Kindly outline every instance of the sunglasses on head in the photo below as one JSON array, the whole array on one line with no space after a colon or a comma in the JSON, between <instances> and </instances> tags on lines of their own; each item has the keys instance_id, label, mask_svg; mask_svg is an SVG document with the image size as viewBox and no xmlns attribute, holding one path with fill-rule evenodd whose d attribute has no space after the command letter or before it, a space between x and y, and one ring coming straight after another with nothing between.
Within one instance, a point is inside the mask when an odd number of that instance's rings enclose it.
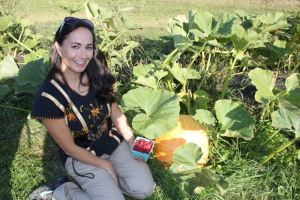
<instances>
[{"instance_id":1,"label":"sunglasses on head","mask_svg":"<svg viewBox=\"0 0 300 200\"><path fill-rule=\"evenodd\" d=\"M63 22L62 23L60 27L59 32L60 33L65 24L71 24L79 21L83 22L91 28L92 28L93 30L94 26L93 22L87 19L81 19L74 17L65 17Z\"/></svg>"}]
</instances>

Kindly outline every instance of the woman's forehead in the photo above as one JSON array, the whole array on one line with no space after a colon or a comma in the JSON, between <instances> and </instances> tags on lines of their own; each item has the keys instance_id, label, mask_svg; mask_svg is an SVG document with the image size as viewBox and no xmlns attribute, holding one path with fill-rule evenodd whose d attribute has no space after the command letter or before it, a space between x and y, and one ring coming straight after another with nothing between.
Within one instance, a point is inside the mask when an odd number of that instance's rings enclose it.
<instances>
[{"instance_id":1,"label":"woman's forehead","mask_svg":"<svg viewBox=\"0 0 300 200\"><path fill-rule=\"evenodd\" d=\"M90 30L86 28L82 27L80 27L69 33L66 39L67 40L70 42L81 43L93 43L93 36Z\"/></svg>"}]
</instances>

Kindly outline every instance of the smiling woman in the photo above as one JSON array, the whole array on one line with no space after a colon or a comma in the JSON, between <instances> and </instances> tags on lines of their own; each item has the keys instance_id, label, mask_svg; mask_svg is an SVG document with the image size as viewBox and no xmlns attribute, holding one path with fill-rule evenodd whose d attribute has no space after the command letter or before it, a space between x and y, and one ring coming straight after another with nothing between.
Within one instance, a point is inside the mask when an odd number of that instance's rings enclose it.
<instances>
[{"instance_id":1,"label":"smiling woman","mask_svg":"<svg viewBox=\"0 0 300 200\"><path fill-rule=\"evenodd\" d=\"M80 77L79 75L84 71L89 63L93 56L93 37L90 31L86 28L80 27L69 34L67 38L66 38L61 46L58 42L55 42L55 46L57 51L61 58L61 70L66 77L68 81L69 86L74 90L79 93L86 93L88 89L88 84L87 75L85 74L82 80L82 84L80 84L80 81L74 79L74 77ZM63 78L59 77L61 80Z\"/></svg>"},{"instance_id":2,"label":"smiling woman","mask_svg":"<svg viewBox=\"0 0 300 200\"><path fill-rule=\"evenodd\" d=\"M114 77L108 70L104 54L97 48L93 24L89 20L67 17L57 31L51 47L49 72L42 86L37 94L30 118L41 120L52 137L60 148L61 160L69 175L74 178L84 191L64 177L56 180L49 185L39 187L29 195L29 199L96 199L117 200L124 199L123 193L134 198L143 199L152 195L155 184L147 164L139 158L133 158L130 149L135 138L128 124L126 118L117 105L113 92Z\"/></svg>"}]
</instances>

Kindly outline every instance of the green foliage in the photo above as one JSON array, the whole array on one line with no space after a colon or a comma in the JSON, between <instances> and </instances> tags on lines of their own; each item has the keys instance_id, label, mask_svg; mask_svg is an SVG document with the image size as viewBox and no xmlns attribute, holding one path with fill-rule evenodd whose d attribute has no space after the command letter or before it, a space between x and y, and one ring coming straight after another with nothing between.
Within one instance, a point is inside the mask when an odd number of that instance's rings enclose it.
<instances>
[{"instance_id":1,"label":"green foliage","mask_svg":"<svg viewBox=\"0 0 300 200\"><path fill-rule=\"evenodd\" d=\"M198 167L195 163L201 158L202 153L200 148L196 144L192 143L188 143L175 149L173 159L172 158L173 163L170 168L171 175L175 177L179 182L183 182L183 186L185 191L186 191L191 195L200 193L207 188L214 188L219 190L222 195L228 187L228 184L222 177L217 175L212 171L208 169L202 169Z\"/></svg>"},{"instance_id":2,"label":"green foliage","mask_svg":"<svg viewBox=\"0 0 300 200\"><path fill-rule=\"evenodd\" d=\"M131 90L123 96L122 101L122 106L126 109L140 109L144 111L137 114L133 119L132 126L137 132L146 137L152 139L163 135L174 128L177 124L179 117L179 102L177 97L174 93L166 91L161 91L148 88L136 88L138 89Z\"/></svg>"},{"instance_id":3,"label":"green foliage","mask_svg":"<svg viewBox=\"0 0 300 200\"><path fill-rule=\"evenodd\" d=\"M114 9L109 9L89 2L81 3L62 1L58 4L71 15L84 9L86 16L94 22L99 48L107 54L109 63L118 80L120 98L122 97L121 106L131 123L136 133L152 139L164 134L175 127L180 113L188 113L204 126L211 139L210 161L206 169L200 169L195 163L201 154L201 150L191 143L175 149L173 163L169 171L162 170L155 159L148 161L158 186L152 199L266 199L271 198L278 199L287 197L291 199L299 198L299 182L297 162L299 131L299 68L299 37L300 33L299 12L289 16L279 12L256 15L249 15L242 11L238 11L234 14L223 13L216 17L207 12L188 11L188 17L180 15L170 20L168 26L176 49L167 56L156 52L155 57L146 54L137 41L129 41L125 34L140 27L124 17ZM0 16L0 98L1 108L0 121L18 128L18 111L11 111L10 108L29 111L35 93L45 77L48 56L48 52L40 47L44 37L34 32L32 21L10 16ZM25 151L13 160L14 154L6 156L6 152L11 149L11 137L1 137L3 155L8 162L1 162L13 168L1 167L12 173L13 196L17 199L46 182L45 177L53 178L53 168L59 168L56 162L33 160L41 156L35 154L36 148L31 152L31 132L26 134L21 136L17 135L13 139L25 138L27 142L14 140L15 144L20 144ZM255 95L256 102L244 102L229 91L229 81L236 73L250 78L257 91ZM289 74L285 84L285 89L279 89L276 85L277 76L283 71ZM40 169L28 164L22 157L29 159L37 166L45 165L44 176L34 177ZM30 179L29 175L35 178L33 184L28 187L22 184L18 187L17 180ZM260 104L264 107L260 120L255 121L252 116L258 113L252 107L260 111ZM12 131L4 128L0 133L9 133ZM10 187L8 190L0 193L10 194ZM273 127L261 128L271 123ZM4 172L4 180L10 180ZM249 71L253 66L258 68ZM21 133L20 128L15 133ZM257 67L274 71L263 70Z\"/></svg>"},{"instance_id":4,"label":"green foliage","mask_svg":"<svg viewBox=\"0 0 300 200\"><path fill-rule=\"evenodd\" d=\"M0 35L3 37L0 37L0 49L4 54L1 56L7 56L12 55L16 61L21 57L22 54L34 52L38 47L38 46L43 40L43 36L40 34L34 34L33 30L30 28L33 23L32 21L25 19L18 18L11 16L4 16L0 18ZM37 58L43 56L36 53L44 53L41 48L40 50L35 52Z\"/></svg>"},{"instance_id":5,"label":"green foliage","mask_svg":"<svg viewBox=\"0 0 300 200\"><path fill-rule=\"evenodd\" d=\"M300 112L299 96L300 88L300 78L299 74L293 74L287 78L285 84L286 90L281 91L277 88L275 91L275 78L272 74L271 71L259 69L258 68L250 71L249 76L252 80L252 83L256 86L257 90L255 97L258 102L263 103L265 107L272 105L272 111L275 108L279 109L270 113L273 127L289 132L295 133L295 139L284 144L266 158L261 161L263 163L267 162L271 158L281 151L288 147L295 142L300 138L300 126L299 122L300 120L299 116ZM273 104L269 104L272 102ZM276 104L276 108L274 104Z\"/></svg>"},{"instance_id":6,"label":"green foliage","mask_svg":"<svg viewBox=\"0 0 300 200\"><path fill-rule=\"evenodd\" d=\"M75 13L81 10L84 6L82 3L73 3L66 1L61 1L57 3L59 6L65 10L71 15L74 13Z\"/></svg>"}]
</instances>

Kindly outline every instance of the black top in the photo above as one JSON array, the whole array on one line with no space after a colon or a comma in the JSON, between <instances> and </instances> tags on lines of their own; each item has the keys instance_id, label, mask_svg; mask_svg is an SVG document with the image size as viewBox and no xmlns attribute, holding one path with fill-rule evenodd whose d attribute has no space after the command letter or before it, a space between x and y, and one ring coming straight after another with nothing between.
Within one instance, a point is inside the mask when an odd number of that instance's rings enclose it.
<instances>
[{"instance_id":1,"label":"black top","mask_svg":"<svg viewBox=\"0 0 300 200\"><path fill-rule=\"evenodd\" d=\"M83 148L89 150L99 157L105 153L109 155L117 148L118 144L122 141L122 137L113 126L110 117L110 113L111 105L101 102L96 99L94 92L90 89L87 94L83 96L65 85L56 78L51 79L46 81L45 82L38 92L32 109L31 118L36 119L60 119L65 118L66 122L68 125L74 138L75 143ZM64 164L68 156L60 149L60 153L63 164Z\"/></svg>"}]
</instances>

